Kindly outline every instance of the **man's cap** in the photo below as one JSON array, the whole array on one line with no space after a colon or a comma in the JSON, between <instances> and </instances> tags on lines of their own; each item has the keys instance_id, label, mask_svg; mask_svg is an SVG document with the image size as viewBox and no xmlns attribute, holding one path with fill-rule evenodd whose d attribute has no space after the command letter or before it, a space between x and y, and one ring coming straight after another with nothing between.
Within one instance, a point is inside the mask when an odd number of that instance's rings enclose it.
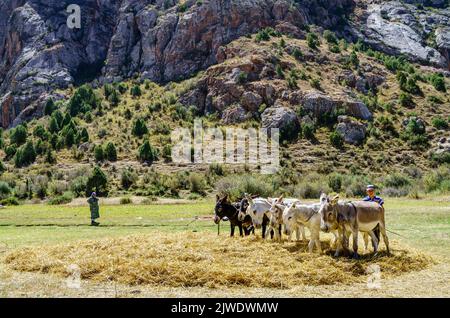
<instances>
[{"instance_id":1,"label":"man's cap","mask_svg":"<svg viewBox=\"0 0 450 318\"><path fill-rule=\"evenodd\" d=\"M92 195L96 195L96 192L92 192L91 196Z\"/></svg>"},{"instance_id":2,"label":"man's cap","mask_svg":"<svg viewBox=\"0 0 450 318\"><path fill-rule=\"evenodd\" d=\"M373 185L367 185L366 190L374 190L375 188L375 186Z\"/></svg>"}]
</instances>

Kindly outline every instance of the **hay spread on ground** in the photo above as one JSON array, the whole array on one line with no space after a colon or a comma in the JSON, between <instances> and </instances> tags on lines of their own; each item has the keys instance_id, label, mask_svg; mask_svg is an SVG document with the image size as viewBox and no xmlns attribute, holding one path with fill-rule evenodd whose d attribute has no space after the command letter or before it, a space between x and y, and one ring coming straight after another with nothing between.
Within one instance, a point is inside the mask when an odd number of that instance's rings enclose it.
<instances>
[{"instance_id":1,"label":"hay spread on ground","mask_svg":"<svg viewBox=\"0 0 450 318\"><path fill-rule=\"evenodd\" d=\"M73 272L74 264L80 269L81 278L101 282L113 281L130 285L138 285L145 284L157 286L185 287L202 286L208 287L233 286L284 288L301 285L327 285L340 283L348 284L368 281L368 267L373 264L379 265L382 277L392 277L408 272L422 270L434 262L430 257L397 244L393 244L393 256L388 256L382 251L377 256L363 255L358 261L344 257L333 259L331 250L323 254L307 253L307 242L287 242L279 243L262 240L253 236L245 238L230 238L209 233L194 233L190 232L172 233L157 232L147 235L130 236L119 238L84 241L48 246L22 248L9 252L4 258L4 262L13 270L44 273L53 273L66 278ZM323 243L328 247L328 242Z\"/></svg>"}]
</instances>

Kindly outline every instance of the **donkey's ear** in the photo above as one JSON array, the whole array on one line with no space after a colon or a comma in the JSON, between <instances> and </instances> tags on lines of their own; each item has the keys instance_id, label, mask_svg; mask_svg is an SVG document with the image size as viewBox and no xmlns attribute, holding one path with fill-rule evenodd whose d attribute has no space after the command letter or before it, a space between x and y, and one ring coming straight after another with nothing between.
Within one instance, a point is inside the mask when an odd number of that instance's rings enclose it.
<instances>
[{"instance_id":1,"label":"donkey's ear","mask_svg":"<svg viewBox=\"0 0 450 318\"><path fill-rule=\"evenodd\" d=\"M220 198L218 194L216 194L216 202L218 202Z\"/></svg>"},{"instance_id":2,"label":"donkey's ear","mask_svg":"<svg viewBox=\"0 0 450 318\"><path fill-rule=\"evenodd\" d=\"M277 202L282 203L283 199L283 195L281 195L277 200Z\"/></svg>"},{"instance_id":3,"label":"donkey's ear","mask_svg":"<svg viewBox=\"0 0 450 318\"><path fill-rule=\"evenodd\" d=\"M331 204L333 205L337 204L337 203L339 199L339 195L338 194L334 196L331 200Z\"/></svg>"},{"instance_id":4,"label":"donkey's ear","mask_svg":"<svg viewBox=\"0 0 450 318\"><path fill-rule=\"evenodd\" d=\"M224 198L223 196L223 201L226 202L228 197L228 194L225 194Z\"/></svg>"}]
</instances>

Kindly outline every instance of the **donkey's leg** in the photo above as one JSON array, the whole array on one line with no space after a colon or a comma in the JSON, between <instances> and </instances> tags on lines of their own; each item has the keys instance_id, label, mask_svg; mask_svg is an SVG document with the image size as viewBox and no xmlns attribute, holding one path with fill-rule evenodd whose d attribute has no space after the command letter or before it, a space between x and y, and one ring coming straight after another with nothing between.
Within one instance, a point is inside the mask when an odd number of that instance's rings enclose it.
<instances>
[{"instance_id":1,"label":"donkey's leg","mask_svg":"<svg viewBox=\"0 0 450 318\"><path fill-rule=\"evenodd\" d=\"M373 231L370 231L369 233L371 237L372 241L372 243L374 250L374 254L377 254L378 250L378 243L379 243L375 234Z\"/></svg>"},{"instance_id":2,"label":"donkey's leg","mask_svg":"<svg viewBox=\"0 0 450 318\"><path fill-rule=\"evenodd\" d=\"M336 244L336 250L334 256L335 257L339 257L340 253L344 247L346 238L345 237L345 230L341 229L338 229L338 238Z\"/></svg>"},{"instance_id":3,"label":"donkey's leg","mask_svg":"<svg viewBox=\"0 0 450 318\"><path fill-rule=\"evenodd\" d=\"M241 238L242 236L243 238L243 228L241 223L239 223L238 226Z\"/></svg>"},{"instance_id":4,"label":"donkey's leg","mask_svg":"<svg viewBox=\"0 0 450 318\"><path fill-rule=\"evenodd\" d=\"M383 237L384 242L386 246L388 256L389 255L390 255L389 243L384 222L381 222L379 223L380 227L380 231Z\"/></svg>"},{"instance_id":5,"label":"donkey's leg","mask_svg":"<svg viewBox=\"0 0 450 318\"><path fill-rule=\"evenodd\" d=\"M231 226L230 233L230 237L233 237L234 235L235 229L235 225L230 222L230 228Z\"/></svg>"},{"instance_id":6,"label":"donkey's leg","mask_svg":"<svg viewBox=\"0 0 450 318\"><path fill-rule=\"evenodd\" d=\"M262 227L262 238L265 239L266 235L266 231L267 225L263 220Z\"/></svg>"},{"instance_id":7,"label":"donkey's leg","mask_svg":"<svg viewBox=\"0 0 450 318\"><path fill-rule=\"evenodd\" d=\"M352 230L353 240L353 258L359 258L358 251L358 236L359 232L358 229L354 229Z\"/></svg>"},{"instance_id":8,"label":"donkey's leg","mask_svg":"<svg viewBox=\"0 0 450 318\"><path fill-rule=\"evenodd\" d=\"M368 251L368 233L366 232L363 233L364 247L365 245L364 251L365 255Z\"/></svg>"},{"instance_id":9,"label":"donkey's leg","mask_svg":"<svg viewBox=\"0 0 450 318\"><path fill-rule=\"evenodd\" d=\"M315 242L313 238L314 237L311 237L309 242L308 245L308 249L309 253L313 253L313 249L315 244Z\"/></svg>"},{"instance_id":10,"label":"donkey's leg","mask_svg":"<svg viewBox=\"0 0 450 318\"><path fill-rule=\"evenodd\" d=\"M314 238L314 239L316 246L317 249L320 254L322 253L320 238L320 228L319 230L311 231L311 237Z\"/></svg>"},{"instance_id":11,"label":"donkey's leg","mask_svg":"<svg viewBox=\"0 0 450 318\"><path fill-rule=\"evenodd\" d=\"M306 227L302 224L299 225L299 230L301 234L302 239L301 237L302 242L304 240L306 240L305 228Z\"/></svg>"}]
</instances>

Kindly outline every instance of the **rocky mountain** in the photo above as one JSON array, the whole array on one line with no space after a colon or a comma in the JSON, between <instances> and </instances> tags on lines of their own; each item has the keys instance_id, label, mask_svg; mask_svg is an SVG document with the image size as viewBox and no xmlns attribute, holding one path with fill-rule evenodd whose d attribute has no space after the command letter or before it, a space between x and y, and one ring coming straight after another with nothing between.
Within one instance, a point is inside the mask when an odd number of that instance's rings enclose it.
<instances>
[{"instance_id":1,"label":"rocky mountain","mask_svg":"<svg viewBox=\"0 0 450 318\"><path fill-rule=\"evenodd\" d=\"M305 39L305 26L315 24L320 30L331 29L349 41L355 42L359 39L376 49L391 54L403 54L413 61L448 71L450 46L448 1L442 0L393 1L321 0L231 0L69 0L58 1L48 0L0 0L0 120L3 127L13 127L24 120L42 115L43 105L50 97L61 98L57 90L89 81L94 84L120 81L129 78L137 77L163 83L191 77L199 71L222 62L228 55L225 46L240 37L255 33L266 27L271 27L294 38ZM81 9L81 29L69 29L66 22L69 15L66 10L69 4L78 4ZM245 99L247 104L258 104L258 97L247 93ZM190 95L202 96L207 89L205 83ZM240 115L219 107L231 117ZM206 96L196 100L206 103Z\"/></svg>"}]
</instances>

